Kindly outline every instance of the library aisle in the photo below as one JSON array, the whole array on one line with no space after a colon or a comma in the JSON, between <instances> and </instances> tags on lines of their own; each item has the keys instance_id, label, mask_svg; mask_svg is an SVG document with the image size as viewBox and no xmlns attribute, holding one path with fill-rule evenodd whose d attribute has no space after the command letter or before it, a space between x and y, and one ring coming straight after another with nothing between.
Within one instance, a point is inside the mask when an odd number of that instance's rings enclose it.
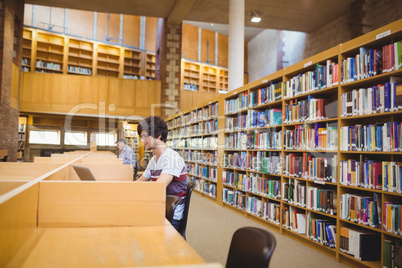
<instances>
[{"instance_id":1,"label":"library aisle","mask_svg":"<svg viewBox=\"0 0 402 268\"><path fill-rule=\"evenodd\" d=\"M336 262L336 260L312 248L294 240L253 221L226 208L220 206L194 192L192 196L186 233L187 241L198 254L207 262L219 262L225 266L230 244L233 233L239 228L246 226L251 226L265 229L273 234L277 240L277 245L270 263L270 267L315 267L319 268L324 267L339 268L348 266L344 264Z\"/></svg>"}]
</instances>

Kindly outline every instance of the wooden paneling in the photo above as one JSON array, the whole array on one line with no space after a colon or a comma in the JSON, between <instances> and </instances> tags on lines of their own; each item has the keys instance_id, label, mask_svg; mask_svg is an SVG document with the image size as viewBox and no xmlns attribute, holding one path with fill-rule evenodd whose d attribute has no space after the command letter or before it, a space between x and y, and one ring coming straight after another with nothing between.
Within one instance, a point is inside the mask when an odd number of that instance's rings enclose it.
<instances>
[{"instance_id":1,"label":"wooden paneling","mask_svg":"<svg viewBox=\"0 0 402 268\"><path fill-rule=\"evenodd\" d=\"M193 60L198 61L198 27L183 23L182 26L182 57L184 58Z\"/></svg>"},{"instance_id":2,"label":"wooden paneling","mask_svg":"<svg viewBox=\"0 0 402 268\"><path fill-rule=\"evenodd\" d=\"M151 182L122 182L118 183L100 182L40 182L39 208L38 215L38 227L72 227L129 226L164 226L165 196L165 186L163 183Z\"/></svg>"},{"instance_id":3,"label":"wooden paneling","mask_svg":"<svg viewBox=\"0 0 402 268\"><path fill-rule=\"evenodd\" d=\"M123 39L125 39L121 42L125 45L132 46L139 48L140 30L140 16L127 16L127 15L123 17Z\"/></svg>"},{"instance_id":4,"label":"wooden paneling","mask_svg":"<svg viewBox=\"0 0 402 268\"><path fill-rule=\"evenodd\" d=\"M0 228L0 267L6 267L6 265L18 251L35 230L37 223L38 190L38 185L36 184L17 195L0 204Z\"/></svg>"},{"instance_id":5,"label":"wooden paneling","mask_svg":"<svg viewBox=\"0 0 402 268\"><path fill-rule=\"evenodd\" d=\"M17 180L31 180L39 176L47 173L61 166L63 164L51 163L24 163L8 162L0 163L0 181Z\"/></svg>"},{"instance_id":6,"label":"wooden paneling","mask_svg":"<svg viewBox=\"0 0 402 268\"><path fill-rule=\"evenodd\" d=\"M12 74L11 87L10 102L10 106L15 109L17 109L18 108L19 94L20 74L19 67L13 63L12 64Z\"/></svg>"},{"instance_id":7,"label":"wooden paneling","mask_svg":"<svg viewBox=\"0 0 402 268\"><path fill-rule=\"evenodd\" d=\"M109 26L109 33L107 33L108 15L109 14L105 13L98 12L97 15L97 34L96 39L101 40L106 40L107 42L107 38L111 39L109 41L113 43L117 43L118 44L119 42L118 37L119 39L120 21L120 15L118 14L114 14L110 13Z\"/></svg>"},{"instance_id":8,"label":"wooden paneling","mask_svg":"<svg viewBox=\"0 0 402 268\"><path fill-rule=\"evenodd\" d=\"M145 50L155 52L156 38L156 23L157 19L153 17L147 17L146 19L146 23L145 42Z\"/></svg>"},{"instance_id":9,"label":"wooden paneling","mask_svg":"<svg viewBox=\"0 0 402 268\"><path fill-rule=\"evenodd\" d=\"M92 12L80 10L73 9L69 9L68 12L67 29L67 33L72 35L79 36L85 38L93 38L93 32L94 24L93 26L94 18L94 13ZM81 26L85 25L85 27Z\"/></svg>"},{"instance_id":10,"label":"wooden paneling","mask_svg":"<svg viewBox=\"0 0 402 268\"><path fill-rule=\"evenodd\" d=\"M228 67L228 35L218 34L218 61L217 65L225 67Z\"/></svg>"},{"instance_id":11,"label":"wooden paneling","mask_svg":"<svg viewBox=\"0 0 402 268\"><path fill-rule=\"evenodd\" d=\"M103 109L107 115L142 116L149 116L152 111L152 105L159 105L161 100L160 85L160 81L132 80L126 80L115 78L62 75L28 73L24 73L21 102L21 111L72 114L99 114L103 115ZM160 115L160 108L157 108L155 113Z\"/></svg>"},{"instance_id":12,"label":"wooden paneling","mask_svg":"<svg viewBox=\"0 0 402 268\"><path fill-rule=\"evenodd\" d=\"M0 195L2 195L22 185L26 183L25 181L0 181Z\"/></svg>"},{"instance_id":13,"label":"wooden paneling","mask_svg":"<svg viewBox=\"0 0 402 268\"><path fill-rule=\"evenodd\" d=\"M203 62L215 64L215 32L210 31L208 30L202 29L201 34L201 62Z\"/></svg>"},{"instance_id":14,"label":"wooden paneling","mask_svg":"<svg viewBox=\"0 0 402 268\"><path fill-rule=\"evenodd\" d=\"M212 93L206 93L190 91L181 91L180 109L183 111L199 105L203 103L207 100L209 100L219 96L219 93L214 92Z\"/></svg>"}]
</instances>

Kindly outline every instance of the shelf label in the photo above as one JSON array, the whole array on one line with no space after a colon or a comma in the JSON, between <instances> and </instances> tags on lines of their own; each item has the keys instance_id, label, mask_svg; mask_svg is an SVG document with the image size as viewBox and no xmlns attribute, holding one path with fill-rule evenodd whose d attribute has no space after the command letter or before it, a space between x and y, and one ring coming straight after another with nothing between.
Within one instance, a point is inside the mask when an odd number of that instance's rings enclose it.
<instances>
[{"instance_id":1,"label":"shelf label","mask_svg":"<svg viewBox=\"0 0 402 268\"><path fill-rule=\"evenodd\" d=\"M261 82L263 83L267 83L268 81L268 79L265 79Z\"/></svg>"},{"instance_id":2,"label":"shelf label","mask_svg":"<svg viewBox=\"0 0 402 268\"><path fill-rule=\"evenodd\" d=\"M236 95L237 93L237 91L234 91L232 95Z\"/></svg>"},{"instance_id":3,"label":"shelf label","mask_svg":"<svg viewBox=\"0 0 402 268\"><path fill-rule=\"evenodd\" d=\"M312 65L312 61L310 61L304 64L304 68L308 67L308 66Z\"/></svg>"},{"instance_id":4,"label":"shelf label","mask_svg":"<svg viewBox=\"0 0 402 268\"><path fill-rule=\"evenodd\" d=\"M391 34L391 30L387 30L389 31L386 31L377 35L376 36L376 40L380 39L387 36Z\"/></svg>"},{"instance_id":5,"label":"shelf label","mask_svg":"<svg viewBox=\"0 0 402 268\"><path fill-rule=\"evenodd\" d=\"M211 104L211 101L208 103Z\"/></svg>"},{"instance_id":6,"label":"shelf label","mask_svg":"<svg viewBox=\"0 0 402 268\"><path fill-rule=\"evenodd\" d=\"M325 185L325 181L315 180L314 179L314 183L319 184Z\"/></svg>"}]
</instances>

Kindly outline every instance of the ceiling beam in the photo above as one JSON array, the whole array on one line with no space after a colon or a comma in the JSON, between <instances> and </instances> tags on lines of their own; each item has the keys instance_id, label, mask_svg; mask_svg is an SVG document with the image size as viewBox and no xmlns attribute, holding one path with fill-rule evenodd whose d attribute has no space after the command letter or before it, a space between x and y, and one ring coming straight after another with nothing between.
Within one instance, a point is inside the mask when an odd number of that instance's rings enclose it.
<instances>
[{"instance_id":1,"label":"ceiling beam","mask_svg":"<svg viewBox=\"0 0 402 268\"><path fill-rule=\"evenodd\" d=\"M174 25L181 24L185 17L191 9L195 3L197 1L195 0L176 0L176 2L167 19L168 24L172 24Z\"/></svg>"}]
</instances>

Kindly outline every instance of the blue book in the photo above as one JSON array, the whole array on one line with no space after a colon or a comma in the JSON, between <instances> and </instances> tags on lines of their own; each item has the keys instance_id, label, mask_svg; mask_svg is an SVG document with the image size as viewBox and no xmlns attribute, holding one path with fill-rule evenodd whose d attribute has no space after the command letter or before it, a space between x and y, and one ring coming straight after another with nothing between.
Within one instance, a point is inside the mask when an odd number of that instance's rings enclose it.
<instances>
[{"instance_id":1,"label":"blue book","mask_svg":"<svg viewBox=\"0 0 402 268\"><path fill-rule=\"evenodd\" d=\"M390 110L391 105L390 104L391 95L390 88L390 83L388 82L387 81L384 85L384 110L385 112L389 112Z\"/></svg>"}]
</instances>

